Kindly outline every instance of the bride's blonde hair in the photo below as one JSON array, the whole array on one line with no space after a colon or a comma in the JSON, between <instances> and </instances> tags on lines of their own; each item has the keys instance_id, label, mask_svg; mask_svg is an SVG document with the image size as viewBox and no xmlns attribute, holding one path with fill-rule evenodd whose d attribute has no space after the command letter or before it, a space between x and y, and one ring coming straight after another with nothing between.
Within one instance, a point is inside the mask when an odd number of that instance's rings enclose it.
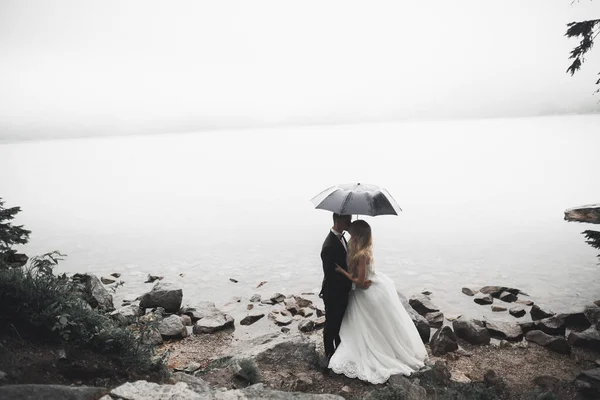
<instances>
[{"instance_id":1,"label":"bride's blonde hair","mask_svg":"<svg viewBox=\"0 0 600 400\"><path fill-rule=\"evenodd\" d=\"M354 275L356 273L359 262L361 256L365 256L367 260L367 263L372 262L372 238L370 225L365 220L357 220L353 222L348 230L351 235L349 243L347 258L347 263L350 274Z\"/></svg>"}]
</instances>

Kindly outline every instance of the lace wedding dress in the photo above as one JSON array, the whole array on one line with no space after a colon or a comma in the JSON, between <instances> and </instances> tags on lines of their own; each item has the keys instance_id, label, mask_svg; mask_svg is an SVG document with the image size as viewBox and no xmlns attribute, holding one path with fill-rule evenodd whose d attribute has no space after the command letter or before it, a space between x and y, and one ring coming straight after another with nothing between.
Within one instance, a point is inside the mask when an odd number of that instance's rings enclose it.
<instances>
[{"instance_id":1,"label":"lace wedding dress","mask_svg":"<svg viewBox=\"0 0 600 400\"><path fill-rule=\"evenodd\" d=\"M378 384L386 382L391 375L399 374L408 375L422 368L427 357L427 352L418 332L409 315L399 300L394 282L384 274L376 272L369 262L367 266L367 278L373 282L367 290L358 288L351 291L348 306L340 328L341 342L329 362L329 368L336 373Z\"/></svg>"}]
</instances>

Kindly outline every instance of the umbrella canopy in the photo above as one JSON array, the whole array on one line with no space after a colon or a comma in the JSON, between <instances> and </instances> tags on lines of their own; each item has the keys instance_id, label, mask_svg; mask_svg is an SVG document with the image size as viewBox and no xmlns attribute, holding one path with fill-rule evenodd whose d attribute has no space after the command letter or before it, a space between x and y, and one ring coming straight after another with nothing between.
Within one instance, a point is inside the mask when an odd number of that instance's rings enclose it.
<instances>
[{"instance_id":1,"label":"umbrella canopy","mask_svg":"<svg viewBox=\"0 0 600 400\"><path fill-rule=\"evenodd\" d=\"M386 190L375 185L358 183L356 184L346 184L333 186L325 190L310 200L317 209L327 210L342 215L366 215L370 216L385 215L397 215L402 211L393 198Z\"/></svg>"}]
</instances>

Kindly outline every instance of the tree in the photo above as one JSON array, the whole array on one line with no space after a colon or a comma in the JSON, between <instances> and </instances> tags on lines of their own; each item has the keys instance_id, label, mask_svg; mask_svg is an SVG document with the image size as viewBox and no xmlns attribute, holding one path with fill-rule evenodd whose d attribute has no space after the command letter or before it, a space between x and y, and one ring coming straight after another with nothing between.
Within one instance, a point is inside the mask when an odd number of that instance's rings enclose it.
<instances>
[{"instance_id":1,"label":"tree","mask_svg":"<svg viewBox=\"0 0 600 400\"><path fill-rule=\"evenodd\" d=\"M30 231L23 228L23 225L13 225L11 222L17 214L21 211L20 207L5 208L4 205L5 204L4 200L0 196L0 269L12 266L21 266L27 261L27 257L24 255L18 254L11 248L15 245L21 245L26 244L29 240Z\"/></svg>"},{"instance_id":2,"label":"tree","mask_svg":"<svg viewBox=\"0 0 600 400\"><path fill-rule=\"evenodd\" d=\"M578 71L585 60L585 54L593 48L594 41L600 33L600 19L595 19L577 22L572 22L566 25L568 28L565 36L570 37L580 38L580 44L571 50L569 59L573 60L566 72L571 74L572 76ZM595 84L600 86L600 79L598 79ZM595 91L595 93L600 92L600 88Z\"/></svg>"}]
</instances>

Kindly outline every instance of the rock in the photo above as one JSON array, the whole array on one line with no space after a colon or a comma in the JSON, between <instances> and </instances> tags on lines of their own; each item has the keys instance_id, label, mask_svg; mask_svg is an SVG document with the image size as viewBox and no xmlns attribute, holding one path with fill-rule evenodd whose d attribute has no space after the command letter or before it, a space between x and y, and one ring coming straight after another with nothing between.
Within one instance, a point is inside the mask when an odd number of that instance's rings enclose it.
<instances>
[{"instance_id":1,"label":"rock","mask_svg":"<svg viewBox=\"0 0 600 400\"><path fill-rule=\"evenodd\" d=\"M256 288L259 288L263 286L263 285L267 283L267 281L261 281L257 286Z\"/></svg>"},{"instance_id":2,"label":"rock","mask_svg":"<svg viewBox=\"0 0 600 400\"><path fill-rule=\"evenodd\" d=\"M481 321L477 320L462 318L462 317L453 322L453 326L456 336L466 341L471 344L478 345L485 345L490 343L490 334Z\"/></svg>"},{"instance_id":3,"label":"rock","mask_svg":"<svg viewBox=\"0 0 600 400\"><path fill-rule=\"evenodd\" d=\"M119 273L112 273L109 275L115 278L120 278L121 276L121 274Z\"/></svg>"},{"instance_id":4,"label":"rock","mask_svg":"<svg viewBox=\"0 0 600 400\"><path fill-rule=\"evenodd\" d=\"M181 321L184 326L193 326L193 323L191 317L187 315L183 314L184 315L180 315L179 317Z\"/></svg>"},{"instance_id":5,"label":"rock","mask_svg":"<svg viewBox=\"0 0 600 400\"><path fill-rule=\"evenodd\" d=\"M427 290L423 291L420 293L426 296L430 296L432 293L431 291Z\"/></svg>"},{"instance_id":6,"label":"rock","mask_svg":"<svg viewBox=\"0 0 600 400\"><path fill-rule=\"evenodd\" d=\"M488 294L492 296L492 297L499 298L502 292L506 291L507 287L495 286L485 286L480 289L480 293L484 294Z\"/></svg>"},{"instance_id":7,"label":"rock","mask_svg":"<svg viewBox=\"0 0 600 400\"><path fill-rule=\"evenodd\" d=\"M314 321L310 320L302 320L298 325L298 329L302 332L310 332L314 330L315 326L315 325Z\"/></svg>"},{"instance_id":8,"label":"rock","mask_svg":"<svg viewBox=\"0 0 600 400\"><path fill-rule=\"evenodd\" d=\"M589 370L583 371L576 377L576 381L586 385L581 385L585 388L584 390L590 397L588 398L598 398L598 395L600 395L600 368L597 368Z\"/></svg>"},{"instance_id":9,"label":"rock","mask_svg":"<svg viewBox=\"0 0 600 400\"><path fill-rule=\"evenodd\" d=\"M439 360L432 366L427 366L416 372L411 374L411 378L415 377L429 382L433 382L439 385L446 386L450 383L451 373L447 364L443 361Z\"/></svg>"},{"instance_id":10,"label":"rock","mask_svg":"<svg viewBox=\"0 0 600 400\"><path fill-rule=\"evenodd\" d=\"M210 390L210 386L207 382L200 378L196 376L191 375L188 373L180 372L176 372L170 375L170 379L171 383L175 384L179 382L183 382L187 384L194 392L198 393L209 392Z\"/></svg>"},{"instance_id":11,"label":"rock","mask_svg":"<svg viewBox=\"0 0 600 400\"><path fill-rule=\"evenodd\" d=\"M285 333L289 333L290 332L290 328L286 327L282 327L281 330L281 332Z\"/></svg>"},{"instance_id":12,"label":"rock","mask_svg":"<svg viewBox=\"0 0 600 400\"><path fill-rule=\"evenodd\" d=\"M438 329L442 327L444 320L444 315L443 313L438 311L439 312L432 312L425 315L425 317L427 321L430 326L435 328Z\"/></svg>"},{"instance_id":13,"label":"rock","mask_svg":"<svg viewBox=\"0 0 600 400\"><path fill-rule=\"evenodd\" d=\"M565 335L565 315L563 314L556 315L536 321L536 328L550 335Z\"/></svg>"},{"instance_id":14,"label":"rock","mask_svg":"<svg viewBox=\"0 0 600 400\"><path fill-rule=\"evenodd\" d=\"M325 314L324 310L316 306L311 307L315 310L317 318L318 317L320 317L325 315Z\"/></svg>"},{"instance_id":15,"label":"rock","mask_svg":"<svg viewBox=\"0 0 600 400\"><path fill-rule=\"evenodd\" d=\"M143 380L139 380L134 382L127 382L111 391L109 395L125 400L142 400L177 399L187 399L194 400L207 398L202 395L192 390L187 383L180 381L173 385L161 385Z\"/></svg>"},{"instance_id":16,"label":"rock","mask_svg":"<svg viewBox=\"0 0 600 400\"><path fill-rule=\"evenodd\" d=\"M11 385L0 386L0 399L23 400L33 399L56 400L79 400L98 399L109 391L105 388L100 387L80 386L54 385L35 384L15 384Z\"/></svg>"},{"instance_id":17,"label":"rock","mask_svg":"<svg viewBox=\"0 0 600 400\"><path fill-rule=\"evenodd\" d=\"M314 320L315 328L316 329L323 328L326 320L324 316L320 316L322 317L319 317Z\"/></svg>"},{"instance_id":18,"label":"rock","mask_svg":"<svg viewBox=\"0 0 600 400\"><path fill-rule=\"evenodd\" d=\"M457 371L451 374L451 381L461 383L470 383L471 381L471 379L467 377L464 373Z\"/></svg>"},{"instance_id":19,"label":"rock","mask_svg":"<svg viewBox=\"0 0 600 400\"><path fill-rule=\"evenodd\" d=\"M309 300L299 296L293 296L294 299L299 308L313 307L313 305L312 301Z\"/></svg>"},{"instance_id":20,"label":"rock","mask_svg":"<svg viewBox=\"0 0 600 400\"><path fill-rule=\"evenodd\" d=\"M275 293L270 299L273 304L275 304L283 302L285 300L285 296L283 294L279 293Z\"/></svg>"},{"instance_id":21,"label":"rock","mask_svg":"<svg viewBox=\"0 0 600 400\"><path fill-rule=\"evenodd\" d=\"M535 377L533 380L534 384L535 384L545 390L551 390L555 388L559 383L561 381L557 378L553 376L546 375L542 375L542 376Z\"/></svg>"},{"instance_id":22,"label":"rock","mask_svg":"<svg viewBox=\"0 0 600 400\"><path fill-rule=\"evenodd\" d=\"M491 309L494 312L502 312L507 311L507 308L502 306L492 306Z\"/></svg>"},{"instance_id":23,"label":"rock","mask_svg":"<svg viewBox=\"0 0 600 400\"><path fill-rule=\"evenodd\" d=\"M104 277L101 277L100 279L103 284L108 285L116 282L116 280Z\"/></svg>"},{"instance_id":24,"label":"rock","mask_svg":"<svg viewBox=\"0 0 600 400\"><path fill-rule=\"evenodd\" d=\"M527 321L525 322L519 322L518 325L521 329L524 334L525 334L530 331L535 330L537 330L536 323L537 322Z\"/></svg>"},{"instance_id":25,"label":"rock","mask_svg":"<svg viewBox=\"0 0 600 400\"><path fill-rule=\"evenodd\" d=\"M591 325L590 321L586 316L584 311L580 312L566 314L565 323L567 328L573 330L582 331L588 329Z\"/></svg>"},{"instance_id":26,"label":"rock","mask_svg":"<svg viewBox=\"0 0 600 400\"><path fill-rule=\"evenodd\" d=\"M474 302L481 305L488 305L493 303L493 299L491 295L487 294L483 295L479 295L474 298Z\"/></svg>"},{"instance_id":27,"label":"rock","mask_svg":"<svg viewBox=\"0 0 600 400\"><path fill-rule=\"evenodd\" d=\"M427 320L414 309L410 304L407 298L401 293L397 290L397 294L402 304L405 309L409 314L413 323L417 329L421 338L424 343L428 343L430 338L431 333L431 329Z\"/></svg>"},{"instance_id":28,"label":"rock","mask_svg":"<svg viewBox=\"0 0 600 400\"><path fill-rule=\"evenodd\" d=\"M485 325L490 334L491 337L513 341L520 341L523 337L523 333L521 327L516 324L511 322L499 321L485 321Z\"/></svg>"},{"instance_id":29,"label":"rock","mask_svg":"<svg viewBox=\"0 0 600 400\"><path fill-rule=\"evenodd\" d=\"M529 332L525 336L526 340L530 341L542 346L546 347L555 352L563 354L570 354L571 349L569 344L563 336L552 336L547 334L540 330L534 330Z\"/></svg>"},{"instance_id":30,"label":"rock","mask_svg":"<svg viewBox=\"0 0 600 400\"><path fill-rule=\"evenodd\" d=\"M165 318L159 322L158 326L158 330L164 338L183 338L189 336L186 328L183 324L180 317L177 315L172 315Z\"/></svg>"},{"instance_id":31,"label":"rock","mask_svg":"<svg viewBox=\"0 0 600 400\"><path fill-rule=\"evenodd\" d=\"M515 303L522 304L526 306L533 306L534 304L534 302L530 300L526 299L517 299L515 302Z\"/></svg>"},{"instance_id":32,"label":"rock","mask_svg":"<svg viewBox=\"0 0 600 400\"><path fill-rule=\"evenodd\" d=\"M600 368L600 359L599 359L595 360L596 367L597 366L599 366Z\"/></svg>"},{"instance_id":33,"label":"rock","mask_svg":"<svg viewBox=\"0 0 600 400\"><path fill-rule=\"evenodd\" d=\"M148 275L147 280L143 283L152 283L158 280L161 280L165 278L162 276L157 276L149 274Z\"/></svg>"},{"instance_id":34,"label":"rock","mask_svg":"<svg viewBox=\"0 0 600 400\"><path fill-rule=\"evenodd\" d=\"M297 304L295 300L292 298L287 298L289 299L285 299L284 304L286 308L287 312L288 310L292 316L293 316L299 313L300 309Z\"/></svg>"},{"instance_id":35,"label":"rock","mask_svg":"<svg viewBox=\"0 0 600 400\"><path fill-rule=\"evenodd\" d=\"M463 315L461 314L445 314L445 318L449 321L452 322L458 319Z\"/></svg>"},{"instance_id":36,"label":"rock","mask_svg":"<svg viewBox=\"0 0 600 400\"><path fill-rule=\"evenodd\" d=\"M196 322L193 328L193 333L196 334L213 333L218 331L227 329L234 328L234 318L227 314L219 313L205 317L201 319Z\"/></svg>"},{"instance_id":37,"label":"rock","mask_svg":"<svg viewBox=\"0 0 600 400\"><path fill-rule=\"evenodd\" d=\"M493 386L497 388L501 391L502 391L506 388L506 384L504 380L504 379L497 375L495 371L490 369L485 372L484 377L484 383L488 386Z\"/></svg>"},{"instance_id":38,"label":"rock","mask_svg":"<svg viewBox=\"0 0 600 400\"><path fill-rule=\"evenodd\" d=\"M584 310L584 314L591 324L591 325L596 327L596 329L600 330L600 306L599 308L593 307L589 307Z\"/></svg>"},{"instance_id":39,"label":"rock","mask_svg":"<svg viewBox=\"0 0 600 400\"><path fill-rule=\"evenodd\" d=\"M312 309L310 308L301 308L299 311L299 315L300 315L307 318L308 317L312 316L314 313Z\"/></svg>"},{"instance_id":40,"label":"rock","mask_svg":"<svg viewBox=\"0 0 600 400\"><path fill-rule=\"evenodd\" d=\"M290 324L293 320L294 319L288 316L279 315L275 317L275 323L280 326L286 326Z\"/></svg>"},{"instance_id":41,"label":"rock","mask_svg":"<svg viewBox=\"0 0 600 400\"><path fill-rule=\"evenodd\" d=\"M152 290L141 297L140 304L140 308L151 308L162 307L167 313L175 313L179 311L183 296L183 292L181 288L169 283L159 282L154 286Z\"/></svg>"},{"instance_id":42,"label":"rock","mask_svg":"<svg viewBox=\"0 0 600 400\"><path fill-rule=\"evenodd\" d=\"M237 303L241 302L242 298L239 296L235 296L232 298L232 302L237 302Z\"/></svg>"},{"instance_id":43,"label":"rock","mask_svg":"<svg viewBox=\"0 0 600 400\"><path fill-rule=\"evenodd\" d=\"M523 317L526 313L526 311L523 307L517 306L510 308L509 313L514 317L519 318Z\"/></svg>"},{"instance_id":44,"label":"rock","mask_svg":"<svg viewBox=\"0 0 600 400\"><path fill-rule=\"evenodd\" d=\"M256 311L249 314L240 321L241 326L242 325L250 325L254 323L264 317L265 315L264 313L257 311Z\"/></svg>"},{"instance_id":45,"label":"rock","mask_svg":"<svg viewBox=\"0 0 600 400\"><path fill-rule=\"evenodd\" d=\"M154 346L159 345L163 343L163 338L159 331L155 329L148 329L143 332L139 333L142 335L141 340L142 343L148 345Z\"/></svg>"},{"instance_id":46,"label":"rock","mask_svg":"<svg viewBox=\"0 0 600 400\"><path fill-rule=\"evenodd\" d=\"M197 304L197 307L183 307L181 311L182 314L190 316L192 323L194 323L203 318L217 314L221 314L221 312L216 308L214 302L202 301Z\"/></svg>"},{"instance_id":47,"label":"rock","mask_svg":"<svg viewBox=\"0 0 600 400\"><path fill-rule=\"evenodd\" d=\"M586 330L582 332L578 332L572 331L568 337L568 341L572 346L577 347L585 348L600 352L600 333L595 327L591 327Z\"/></svg>"},{"instance_id":48,"label":"rock","mask_svg":"<svg viewBox=\"0 0 600 400\"><path fill-rule=\"evenodd\" d=\"M473 296L480 291L478 290L480 289L471 288L467 287L463 287L461 292L469 296Z\"/></svg>"},{"instance_id":49,"label":"rock","mask_svg":"<svg viewBox=\"0 0 600 400\"><path fill-rule=\"evenodd\" d=\"M238 280L231 278L229 278L230 281L234 283L238 283Z\"/></svg>"},{"instance_id":50,"label":"rock","mask_svg":"<svg viewBox=\"0 0 600 400\"><path fill-rule=\"evenodd\" d=\"M0 384L3 384L8 381L8 374L2 371L0 371Z\"/></svg>"},{"instance_id":51,"label":"rock","mask_svg":"<svg viewBox=\"0 0 600 400\"><path fill-rule=\"evenodd\" d=\"M261 296L259 294L255 294L250 298L250 302L261 302Z\"/></svg>"},{"instance_id":52,"label":"rock","mask_svg":"<svg viewBox=\"0 0 600 400\"><path fill-rule=\"evenodd\" d=\"M500 299L501 300L505 302L513 302L517 300L517 296L510 292L506 291L502 293L501 293L499 297Z\"/></svg>"},{"instance_id":53,"label":"rock","mask_svg":"<svg viewBox=\"0 0 600 400\"><path fill-rule=\"evenodd\" d=\"M248 309L246 310L251 310L255 307L254 306L253 304L248 304L246 308Z\"/></svg>"},{"instance_id":54,"label":"rock","mask_svg":"<svg viewBox=\"0 0 600 400\"><path fill-rule=\"evenodd\" d=\"M418 384L418 380L413 381L409 379L402 375L392 375L388 381L388 385L393 387L400 388L402 395L402 399L409 400L428 400L427 391L423 387Z\"/></svg>"},{"instance_id":55,"label":"rock","mask_svg":"<svg viewBox=\"0 0 600 400\"><path fill-rule=\"evenodd\" d=\"M444 326L436 332L433 336L431 340L430 346L433 356L439 356L458 349L457 338L455 334L449 326Z\"/></svg>"},{"instance_id":56,"label":"rock","mask_svg":"<svg viewBox=\"0 0 600 400\"><path fill-rule=\"evenodd\" d=\"M530 310L531 318L534 320L538 320L550 317L554 315L555 315L555 313L551 311L545 311L541 309L538 305L533 305L532 309Z\"/></svg>"},{"instance_id":57,"label":"rock","mask_svg":"<svg viewBox=\"0 0 600 400\"><path fill-rule=\"evenodd\" d=\"M440 311L439 308L434 305L429 298L423 295L417 295L412 297L409 301L410 306L418 313L424 317L427 313L433 312Z\"/></svg>"},{"instance_id":58,"label":"rock","mask_svg":"<svg viewBox=\"0 0 600 400\"><path fill-rule=\"evenodd\" d=\"M297 371L309 370L318 365L319 359L315 343L301 336L294 339L281 342L259 353L254 357L257 363L283 370L292 368Z\"/></svg>"},{"instance_id":59,"label":"rock","mask_svg":"<svg viewBox=\"0 0 600 400\"><path fill-rule=\"evenodd\" d=\"M135 305L130 304L121 308L110 313L110 315L122 325L129 325L134 323L137 319L143 315L143 310L139 307Z\"/></svg>"},{"instance_id":60,"label":"rock","mask_svg":"<svg viewBox=\"0 0 600 400\"><path fill-rule=\"evenodd\" d=\"M351 393L352 391L352 389L348 386L343 386L341 390L343 392L347 393Z\"/></svg>"},{"instance_id":61,"label":"rock","mask_svg":"<svg viewBox=\"0 0 600 400\"><path fill-rule=\"evenodd\" d=\"M598 307L600 307L600 300L597 300L593 302L594 305Z\"/></svg>"},{"instance_id":62,"label":"rock","mask_svg":"<svg viewBox=\"0 0 600 400\"><path fill-rule=\"evenodd\" d=\"M259 302L262 304L268 305L272 305L275 303L269 299L263 299Z\"/></svg>"},{"instance_id":63,"label":"rock","mask_svg":"<svg viewBox=\"0 0 600 400\"><path fill-rule=\"evenodd\" d=\"M80 292L83 298L92 308L101 310L102 311L114 311L113 299L112 295L107 290L97 276L90 274L76 274L71 278L75 284L76 288L75 290Z\"/></svg>"}]
</instances>

